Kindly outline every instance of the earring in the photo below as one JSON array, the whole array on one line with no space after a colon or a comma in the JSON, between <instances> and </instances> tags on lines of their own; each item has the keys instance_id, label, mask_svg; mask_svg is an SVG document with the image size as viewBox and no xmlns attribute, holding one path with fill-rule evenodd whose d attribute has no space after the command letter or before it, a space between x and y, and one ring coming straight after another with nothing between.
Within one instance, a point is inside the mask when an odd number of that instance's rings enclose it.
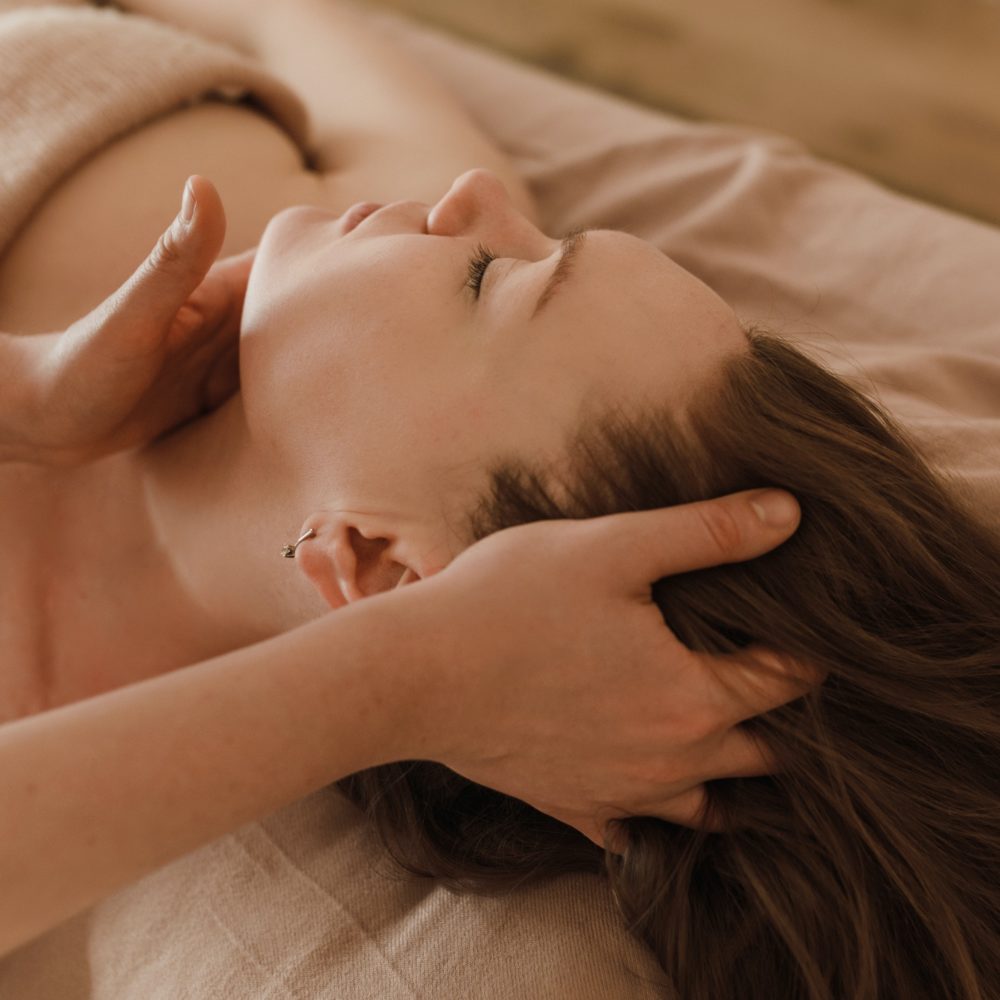
<instances>
[{"instance_id":1,"label":"earring","mask_svg":"<svg viewBox=\"0 0 1000 1000\"><path fill-rule=\"evenodd\" d=\"M295 558L296 549L303 541L315 535L314 529L310 528L300 536L300 538L293 544L286 544L282 549L282 555L287 558Z\"/></svg>"}]
</instances>

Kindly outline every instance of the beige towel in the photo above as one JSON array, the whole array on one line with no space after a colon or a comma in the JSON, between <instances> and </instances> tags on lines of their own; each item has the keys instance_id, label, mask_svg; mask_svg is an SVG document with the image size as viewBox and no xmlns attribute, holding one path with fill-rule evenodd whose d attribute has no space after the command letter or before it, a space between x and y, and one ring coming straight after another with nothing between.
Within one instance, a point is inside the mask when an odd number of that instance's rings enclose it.
<instances>
[{"instance_id":1,"label":"beige towel","mask_svg":"<svg viewBox=\"0 0 1000 1000\"><path fill-rule=\"evenodd\" d=\"M0 15L0 256L28 217L53 188L82 161L115 138L157 116L210 95L230 100L249 97L271 114L301 148L308 145L308 121L304 105L290 89L256 63L225 45L210 42L146 18L83 6L19 7Z\"/></svg>"}]
</instances>

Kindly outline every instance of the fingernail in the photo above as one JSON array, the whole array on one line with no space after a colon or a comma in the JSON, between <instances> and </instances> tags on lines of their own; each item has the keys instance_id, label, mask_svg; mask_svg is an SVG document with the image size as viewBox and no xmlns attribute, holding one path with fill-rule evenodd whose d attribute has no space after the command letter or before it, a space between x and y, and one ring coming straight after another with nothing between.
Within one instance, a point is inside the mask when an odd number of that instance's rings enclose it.
<instances>
[{"instance_id":1,"label":"fingernail","mask_svg":"<svg viewBox=\"0 0 1000 1000\"><path fill-rule=\"evenodd\" d=\"M798 517L799 509L797 502L789 493L779 490L765 490L755 495L750 502L761 521L766 525L772 527L786 527Z\"/></svg>"},{"instance_id":2,"label":"fingernail","mask_svg":"<svg viewBox=\"0 0 1000 1000\"><path fill-rule=\"evenodd\" d=\"M184 188L181 213L181 219L186 224L190 224L193 218L196 204L195 197L190 182L187 182Z\"/></svg>"}]
</instances>

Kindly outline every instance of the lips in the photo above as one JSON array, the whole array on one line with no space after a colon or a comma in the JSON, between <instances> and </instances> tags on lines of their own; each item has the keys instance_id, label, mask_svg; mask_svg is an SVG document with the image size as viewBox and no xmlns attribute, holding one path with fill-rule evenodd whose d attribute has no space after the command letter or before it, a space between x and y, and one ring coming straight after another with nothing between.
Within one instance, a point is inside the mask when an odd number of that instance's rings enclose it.
<instances>
[{"instance_id":1,"label":"lips","mask_svg":"<svg viewBox=\"0 0 1000 1000\"><path fill-rule=\"evenodd\" d=\"M366 218L383 206L381 204L373 202L361 202L352 206L344 213L343 220L343 230L345 234L351 231Z\"/></svg>"}]
</instances>

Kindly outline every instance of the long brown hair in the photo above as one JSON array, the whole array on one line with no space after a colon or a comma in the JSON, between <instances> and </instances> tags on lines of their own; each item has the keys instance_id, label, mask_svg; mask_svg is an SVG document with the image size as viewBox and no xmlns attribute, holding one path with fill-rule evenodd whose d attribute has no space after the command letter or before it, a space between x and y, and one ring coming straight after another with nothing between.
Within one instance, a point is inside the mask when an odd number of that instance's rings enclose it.
<instances>
[{"instance_id":1,"label":"long brown hair","mask_svg":"<svg viewBox=\"0 0 1000 1000\"><path fill-rule=\"evenodd\" d=\"M658 580L652 593L669 627L693 650L726 653L757 640L825 669L827 680L806 696L743 724L773 751L781 769L770 776L709 781L708 802L725 819L727 833L708 833L645 816L621 821L630 843L622 856L602 851L574 830L513 799L480 786L431 761L410 761L376 767L336 783L366 813L391 857L409 873L438 878L452 890L489 894L576 871L604 874L626 926L653 950L671 985L664 994L682 1000L996 1000L1000 995L1000 541L928 465L917 446L880 405L782 340L750 327L748 353L733 358L681 423L666 406L660 413L609 413L581 430L571 450L573 473L557 494L544 471L512 462L492 470L489 491L469 516L470 540L522 522L674 505L759 486L781 486L798 497L802 522L789 541L759 558Z\"/></svg>"}]
</instances>

